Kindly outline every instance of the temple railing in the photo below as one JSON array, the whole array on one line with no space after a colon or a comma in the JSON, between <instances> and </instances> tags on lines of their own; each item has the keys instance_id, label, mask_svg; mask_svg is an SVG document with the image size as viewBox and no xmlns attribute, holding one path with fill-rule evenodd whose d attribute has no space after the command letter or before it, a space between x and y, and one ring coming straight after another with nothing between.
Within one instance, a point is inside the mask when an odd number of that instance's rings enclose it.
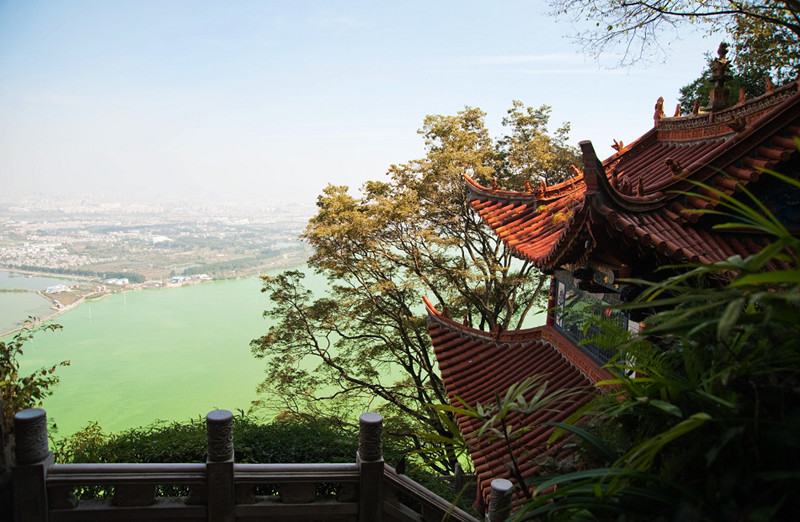
<instances>
[{"instance_id":1,"label":"temple railing","mask_svg":"<svg viewBox=\"0 0 800 522\"><path fill-rule=\"evenodd\" d=\"M233 461L232 414L225 410L211 411L207 417L207 463L151 464L55 464L48 445L46 414L42 409L30 409L15 415L16 447L16 464L12 470L14 517L15 522L125 521L142 520L231 522L235 520L401 522L457 521L478 522L475 518L385 464L382 455L382 417L376 413L365 413L360 416L359 447L354 464L238 464ZM79 500L75 492L93 489L104 491L106 498ZM490 516L490 520L501 520L500 510L507 511L508 502L501 501Z\"/></svg>"}]
</instances>

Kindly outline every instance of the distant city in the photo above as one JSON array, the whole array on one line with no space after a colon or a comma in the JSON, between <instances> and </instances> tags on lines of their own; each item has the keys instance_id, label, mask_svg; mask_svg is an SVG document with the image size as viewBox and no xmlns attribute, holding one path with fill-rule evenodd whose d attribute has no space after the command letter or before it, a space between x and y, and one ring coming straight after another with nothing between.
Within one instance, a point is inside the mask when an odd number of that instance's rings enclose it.
<instances>
[{"instance_id":1,"label":"distant city","mask_svg":"<svg viewBox=\"0 0 800 522\"><path fill-rule=\"evenodd\" d=\"M0 268L15 270L67 275L101 281L111 279L126 280L131 283L168 282L242 277L272 268L300 264L308 257L309 249L298 237L315 211L313 206L288 203L275 204L176 200L135 201L112 197L81 194L76 195L6 194L0 197Z\"/></svg>"}]
</instances>

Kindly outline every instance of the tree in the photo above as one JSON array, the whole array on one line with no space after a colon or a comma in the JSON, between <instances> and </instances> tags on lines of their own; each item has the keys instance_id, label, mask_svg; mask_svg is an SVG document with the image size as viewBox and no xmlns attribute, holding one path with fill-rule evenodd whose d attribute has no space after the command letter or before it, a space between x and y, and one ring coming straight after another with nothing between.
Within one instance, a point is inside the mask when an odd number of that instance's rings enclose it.
<instances>
[{"instance_id":1,"label":"tree","mask_svg":"<svg viewBox=\"0 0 800 522\"><path fill-rule=\"evenodd\" d=\"M61 330L61 326L57 324L42 324L35 326L28 324L7 341L0 341L0 405L2 409L0 421L0 446L3 450L0 454L0 474L11 465L11 449L13 441L14 415L24 409L41 406L43 400L53 394L53 388L60 380L54 373L57 367L69 365L68 360L48 368L41 368L26 376L20 374L20 358L23 354L23 348L27 342L31 341L35 332Z\"/></svg>"},{"instance_id":2,"label":"tree","mask_svg":"<svg viewBox=\"0 0 800 522\"><path fill-rule=\"evenodd\" d=\"M498 141L498 151L502 166L500 170L510 175L513 180L527 179L532 180L540 179L549 185L562 181L572 176L570 168L576 161L574 149L567 144L570 127L566 122L551 135L547 133L547 126L551 111L550 107L544 106L537 109L526 107L519 101L514 101L502 124L511 128L511 133Z\"/></svg>"},{"instance_id":3,"label":"tree","mask_svg":"<svg viewBox=\"0 0 800 522\"><path fill-rule=\"evenodd\" d=\"M251 342L254 355L267 360L267 378L259 389L280 398L280 403L268 405L319 418L349 419L354 408L374 407L385 416L387 432L406 437L415 450L425 444L415 433L436 433L448 437L447 421L428 406L448 401L435 365L422 308L422 296L427 296L450 315L487 330L520 327L541 295L546 276L537 272L532 265L514 260L509 249L495 238L469 208L462 176L465 172L483 183L502 178L504 186L522 188L530 175L542 170L529 164L551 162L552 149L541 146L543 158L534 151L521 152L523 131L534 130L542 144L550 109L545 106L531 113L515 101L510 118L511 132L495 147L486 127L482 110L468 107L453 116L427 116L419 133L425 138L426 157L389 168L387 181L368 181L356 197L346 187L328 186L317 202L318 210L302 236L315 249L308 265L328 278L330 295L316 299L303 285L304 273L295 271L262 278L273 305L265 314L276 321L267 334ZM570 149L563 144L567 128L561 128L554 139L565 158ZM444 459L440 471L453 470L455 459Z\"/></svg>"},{"instance_id":4,"label":"tree","mask_svg":"<svg viewBox=\"0 0 800 522\"><path fill-rule=\"evenodd\" d=\"M550 4L557 15L566 15L578 23L588 20L595 22L594 28L580 33L576 36L590 54L597 56L621 44L624 49L622 64L627 65L648 56L665 53L657 36L667 30L675 32L683 25L703 26L710 33L726 33L733 42L734 53L742 68L767 70L778 76L778 80L788 79L788 75L797 74L800 55L797 51L800 40L800 4L799 0L749 1L727 0L551 0Z\"/></svg>"}]
</instances>

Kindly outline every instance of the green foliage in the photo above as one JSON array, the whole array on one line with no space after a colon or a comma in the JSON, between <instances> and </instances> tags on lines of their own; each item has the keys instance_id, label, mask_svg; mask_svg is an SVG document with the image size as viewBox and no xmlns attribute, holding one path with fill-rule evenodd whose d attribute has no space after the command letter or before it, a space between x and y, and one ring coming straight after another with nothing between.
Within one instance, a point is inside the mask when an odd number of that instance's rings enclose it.
<instances>
[{"instance_id":1,"label":"green foliage","mask_svg":"<svg viewBox=\"0 0 800 522\"><path fill-rule=\"evenodd\" d=\"M185 422L162 422L117 433L105 433L97 423L91 423L68 438L57 441L52 445L57 463L189 463L206 461L206 425L204 419L198 418ZM358 446L358 433L320 422L291 418L263 424L249 415L234 416L233 435L236 462L246 463L354 463ZM445 483L428 470L411 470L409 476L445 498L449 496ZM386 462L392 466L406 456L405 446L398 440L386 436L383 447L383 455ZM88 488L79 492L82 498L106 497L109 492L101 488ZM186 495L184 490L172 488L162 488L159 493L165 495Z\"/></svg>"},{"instance_id":2,"label":"green foliage","mask_svg":"<svg viewBox=\"0 0 800 522\"><path fill-rule=\"evenodd\" d=\"M31 326L36 318L29 318L29 324L24 327L9 340L0 342L0 397L2 404L2 414L7 425L13 430L13 418L16 413L28 408L41 407L44 399L52 394L55 386L59 381L59 377L55 373L57 367L70 365L68 360L48 368L41 368L28 375L20 375L20 359L24 354L23 348L31 342L35 333L42 332L60 330L61 326L57 324L42 324Z\"/></svg>"},{"instance_id":3,"label":"green foliage","mask_svg":"<svg viewBox=\"0 0 800 522\"><path fill-rule=\"evenodd\" d=\"M583 469L537 482L535 499L516 515L518 519L548 519L571 520L579 514L590 519L663 520L762 520L791 518L799 505L794 491L800 474L800 345L796 342L800 334L800 242L743 187L744 202L708 187L703 187L721 200L713 212L733 222L717 226L721 230L749 231L773 236L772 244L746 260L736 256L715 264L686 266L682 272L659 282L634 281L645 288L637 302L622 307L629 310L658 309L647 321L642 335L631 336L615 330L612 323L604 324L609 339L628 338L618 347L619 357L608 367L617 377L600 385L614 385L614 393L601 396L595 403L590 432L561 426L587 441L593 450L584 453ZM771 172L793 190L800 189L799 181ZM602 334L591 340L602 343Z\"/></svg>"},{"instance_id":4,"label":"green foliage","mask_svg":"<svg viewBox=\"0 0 800 522\"><path fill-rule=\"evenodd\" d=\"M510 188L524 189L525 181L575 154L563 144L567 127L562 127L552 139L546 136L549 108L525 109L516 101L507 120L511 132L498 144L493 143L485 126L483 111L468 107L453 116L427 116L420 134L425 138L426 157L390 167L387 181L367 181L358 196L350 193L347 187L329 186L317 200L318 213L311 219L303 237L315 249L308 265L328 277L330 295L315 299L303 284L304 273L292 272L265 278L262 291L269 294L272 307L264 314L275 321L267 334L252 342L253 354L267 360L267 378L260 388L282 402L265 406L332 420L349 418L353 409L380 411L386 420L387 432L407 436L408 444L418 450L424 444L415 433L449 434L445 420L426 406L447 401L428 338L421 298L428 296L440 309L482 329L519 327L542 296L541 289L546 277L538 273L531 264L515 260L510 250L496 238L470 209L463 177L464 172L488 185L495 176ZM444 458L439 470L452 470L457 461ZM527 137L537 146L527 149Z\"/></svg>"},{"instance_id":5,"label":"green foliage","mask_svg":"<svg viewBox=\"0 0 800 522\"><path fill-rule=\"evenodd\" d=\"M59 442L54 450L59 462L85 463L100 462L115 463L206 462L206 424L204 419L198 418L185 422L162 422L113 434L107 434L94 422L70 437ZM338 430L331 426L301 420L291 421L278 421L262 425L249 416L234 416L235 462L265 463L340 462L353 462L357 448L357 434Z\"/></svg>"},{"instance_id":6,"label":"green foliage","mask_svg":"<svg viewBox=\"0 0 800 522\"><path fill-rule=\"evenodd\" d=\"M678 36L678 29L700 28L710 34L726 33L726 38L733 41L734 51L743 69L768 71L778 76L778 80L790 79L800 63L800 55L797 51L800 40L800 4L795 0L735 2L728 0L656 0L649 2L618 0L550 0L551 12L557 16L565 16L586 29L578 32L575 37L584 47L587 53L598 56L617 48L622 50L620 64L627 65L648 57L665 55L667 47L660 37L672 38Z\"/></svg>"},{"instance_id":7,"label":"green foliage","mask_svg":"<svg viewBox=\"0 0 800 522\"><path fill-rule=\"evenodd\" d=\"M502 166L498 170L509 177L518 191L525 188L519 185L519 180L530 180L532 185L541 179L548 185L552 185L572 177L570 166L580 164L575 151L567 142L570 129L570 125L566 122L551 135L546 131L552 109L544 105L537 109L526 107L519 101L514 100L502 123L510 129L510 133L498 141L497 146L498 155ZM498 176L500 183L506 186L506 180Z\"/></svg>"}]
</instances>

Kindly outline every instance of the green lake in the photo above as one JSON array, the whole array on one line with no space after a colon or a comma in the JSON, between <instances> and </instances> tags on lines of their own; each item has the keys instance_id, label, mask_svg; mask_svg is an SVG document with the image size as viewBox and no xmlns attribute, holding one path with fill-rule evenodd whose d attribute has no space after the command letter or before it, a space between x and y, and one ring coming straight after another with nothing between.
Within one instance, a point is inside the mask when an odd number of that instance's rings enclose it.
<instances>
[{"instance_id":1,"label":"green lake","mask_svg":"<svg viewBox=\"0 0 800 522\"><path fill-rule=\"evenodd\" d=\"M204 415L212 409L247 410L264 375L264 362L252 357L249 342L267 331L269 323L261 314L270 302L260 291L261 281L255 278L214 282L163 290L140 290L113 295L96 302L85 303L53 320L62 325L64 330L39 334L25 350L22 369L27 372L68 359L72 365L56 370L62 381L44 404L49 420L58 426L58 436L67 436L94 420L107 431L118 431L160 420L185 420ZM320 277L309 277L306 282L313 291L322 291L324 280Z\"/></svg>"}]
</instances>

